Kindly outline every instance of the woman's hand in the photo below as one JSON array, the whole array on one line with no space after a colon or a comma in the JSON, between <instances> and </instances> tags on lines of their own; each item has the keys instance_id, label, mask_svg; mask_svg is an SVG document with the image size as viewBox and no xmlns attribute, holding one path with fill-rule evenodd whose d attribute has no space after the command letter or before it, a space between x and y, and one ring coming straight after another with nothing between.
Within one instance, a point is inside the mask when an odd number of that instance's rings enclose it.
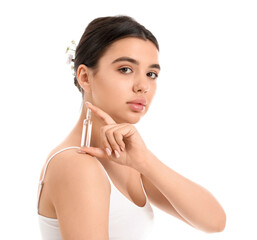
<instances>
[{"instance_id":1,"label":"woman's hand","mask_svg":"<svg viewBox=\"0 0 257 240\"><path fill-rule=\"evenodd\" d=\"M80 152L85 152L97 158L101 158L110 160L122 165L125 165L136 169L142 165L145 161L148 150L145 144L134 125L127 123L118 124L105 112L99 108L87 102L87 107L91 109L91 113L95 116L99 118L104 124L100 130L100 143L102 148L88 147L81 147ZM108 152L108 148L109 150L109 155Z\"/></svg>"}]
</instances>

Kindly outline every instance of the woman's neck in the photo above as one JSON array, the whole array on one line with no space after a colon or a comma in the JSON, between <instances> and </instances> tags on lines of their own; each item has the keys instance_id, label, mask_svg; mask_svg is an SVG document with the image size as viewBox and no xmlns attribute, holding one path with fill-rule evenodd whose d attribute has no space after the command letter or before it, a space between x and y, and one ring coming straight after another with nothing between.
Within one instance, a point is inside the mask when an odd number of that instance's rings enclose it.
<instances>
[{"instance_id":1,"label":"woman's neck","mask_svg":"<svg viewBox=\"0 0 257 240\"><path fill-rule=\"evenodd\" d=\"M79 148L81 144L82 130L83 126L83 122L86 117L86 112L84 108L83 108L80 116L77 122L71 131L65 139L61 144L61 145L66 146L79 146ZM101 147L100 138L100 129L102 125L99 121L99 120L94 118L94 116L93 115L91 119L92 121L92 126L91 139L90 146L95 147Z\"/></svg>"}]
</instances>

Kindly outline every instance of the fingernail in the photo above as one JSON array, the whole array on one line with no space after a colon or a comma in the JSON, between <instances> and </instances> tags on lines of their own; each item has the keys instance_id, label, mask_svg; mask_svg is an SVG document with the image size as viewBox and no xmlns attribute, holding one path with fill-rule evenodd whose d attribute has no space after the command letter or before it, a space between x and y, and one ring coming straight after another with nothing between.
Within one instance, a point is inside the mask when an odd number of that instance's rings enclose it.
<instances>
[{"instance_id":1,"label":"fingernail","mask_svg":"<svg viewBox=\"0 0 257 240\"><path fill-rule=\"evenodd\" d=\"M79 153L86 154L86 152L81 150L76 151Z\"/></svg>"},{"instance_id":2,"label":"fingernail","mask_svg":"<svg viewBox=\"0 0 257 240\"><path fill-rule=\"evenodd\" d=\"M123 151L125 150L121 145L120 147L121 151L125 152Z\"/></svg>"},{"instance_id":3,"label":"fingernail","mask_svg":"<svg viewBox=\"0 0 257 240\"><path fill-rule=\"evenodd\" d=\"M116 150L114 150L116 158L119 158L120 156L119 152Z\"/></svg>"},{"instance_id":4,"label":"fingernail","mask_svg":"<svg viewBox=\"0 0 257 240\"><path fill-rule=\"evenodd\" d=\"M106 151L108 156L111 156L111 152L109 148L105 148Z\"/></svg>"},{"instance_id":5,"label":"fingernail","mask_svg":"<svg viewBox=\"0 0 257 240\"><path fill-rule=\"evenodd\" d=\"M87 101L84 103L88 106L92 106L93 105L89 102Z\"/></svg>"}]
</instances>

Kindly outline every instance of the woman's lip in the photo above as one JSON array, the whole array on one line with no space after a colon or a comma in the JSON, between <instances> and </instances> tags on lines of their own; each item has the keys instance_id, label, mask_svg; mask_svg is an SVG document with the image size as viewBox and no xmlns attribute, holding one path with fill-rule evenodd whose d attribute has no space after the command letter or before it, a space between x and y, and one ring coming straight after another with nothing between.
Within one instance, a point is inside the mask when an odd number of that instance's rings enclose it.
<instances>
[{"instance_id":1,"label":"woman's lip","mask_svg":"<svg viewBox=\"0 0 257 240\"><path fill-rule=\"evenodd\" d=\"M139 98L132 100L127 103L132 103L141 104L145 106L147 105L147 102L145 98Z\"/></svg>"},{"instance_id":2,"label":"woman's lip","mask_svg":"<svg viewBox=\"0 0 257 240\"><path fill-rule=\"evenodd\" d=\"M138 112L141 112L145 110L145 106L141 104L135 103L128 103L131 109Z\"/></svg>"}]
</instances>

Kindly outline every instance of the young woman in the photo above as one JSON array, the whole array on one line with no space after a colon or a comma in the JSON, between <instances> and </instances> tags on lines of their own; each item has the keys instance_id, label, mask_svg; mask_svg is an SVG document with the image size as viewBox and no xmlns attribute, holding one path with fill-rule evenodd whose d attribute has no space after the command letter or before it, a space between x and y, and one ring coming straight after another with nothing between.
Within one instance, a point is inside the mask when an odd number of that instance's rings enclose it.
<instances>
[{"instance_id":1,"label":"young woman","mask_svg":"<svg viewBox=\"0 0 257 240\"><path fill-rule=\"evenodd\" d=\"M148 149L136 128L133 124L137 123L147 112L155 94L160 66L158 60L159 45L156 39L151 32L131 18L126 16L96 18L87 27L75 51L74 66L75 77L74 82L82 94L83 106L80 118L64 141L51 151L41 172L38 196L38 212L40 227L43 239L86 240L127 239L131 240L144 239L152 226L154 216L151 204L197 229L207 232L218 232L224 230L226 219L225 213L220 205L210 192L166 166ZM80 147L83 121L86 117L87 108L91 110L91 117L93 123L90 147Z\"/></svg>"}]
</instances>

